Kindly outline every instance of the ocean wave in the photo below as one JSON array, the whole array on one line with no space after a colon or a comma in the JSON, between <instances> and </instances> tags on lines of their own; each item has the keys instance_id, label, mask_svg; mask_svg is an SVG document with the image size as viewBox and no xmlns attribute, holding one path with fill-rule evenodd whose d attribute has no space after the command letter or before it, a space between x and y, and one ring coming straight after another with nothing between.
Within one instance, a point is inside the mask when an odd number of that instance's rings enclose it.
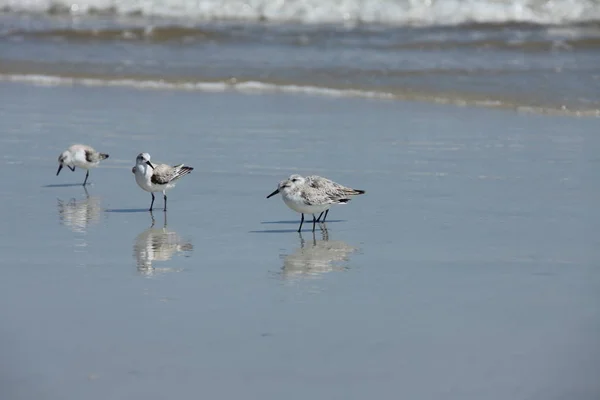
<instances>
[{"instance_id":1,"label":"ocean wave","mask_svg":"<svg viewBox=\"0 0 600 400\"><path fill-rule=\"evenodd\" d=\"M72 28L41 30L16 30L4 32L3 36L22 37L28 37L42 39L60 39L70 41L105 40L109 41L116 40L129 40L133 41L140 40L155 42L182 41L213 41L221 39L224 35L215 31L211 31L197 28L177 26L151 26L148 27L114 28L104 29L76 29Z\"/></svg>"},{"instance_id":2,"label":"ocean wave","mask_svg":"<svg viewBox=\"0 0 600 400\"><path fill-rule=\"evenodd\" d=\"M147 27L104 29L55 29L30 31L18 30L8 32L0 36L23 37L41 39L59 39L67 41L142 41L155 43L174 42L189 43L206 42L224 42L233 39L233 36L226 33L204 29L173 26ZM577 37L573 38L555 37L549 37L544 40L518 40L512 37L497 39L453 40L443 37L419 41L406 41L395 44L387 44L381 45L364 40L363 46L387 49L402 50L486 49L491 50L520 50L528 52L567 51L600 49L600 37ZM274 39L290 44L305 45L312 40L316 41L320 39L303 34L297 34L297 40L290 43L290 38L280 34ZM326 34L329 41L335 40L332 34ZM239 41L243 38L238 34L235 39Z\"/></svg>"},{"instance_id":3,"label":"ocean wave","mask_svg":"<svg viewBox=\"0 0 600 400\"><path fill-rule=\"evenodd\" d=\"M0 74L0 81L28 83L47 86L71 85L121 87L128 87L140 89L171 90L208 92L221 92L232 91L244 93L292 93L325 96L330 97L353 97L377 99L395 99L394 95L390 93L352 89L341 89L313 86L280 84L255 81L239 81L233 78L226 81L204 82L183 82L163 80L133 79L126 79L71 77L48 75Z\"/></svg>"},{"instance_id":4,"label":"ocean wave","mask_svg":"<svg viewBox=\"0 0 600 400\"><path fill-rule=\"evenodd\" d=\"M511 34L506 34L507 26L501 26L492 31L489 25L482 27L466 26L459 27L431 28L426 35L423 30L411 36L405 35L390 36L389 31L379 32L362 28L353 29L354 43L366 48L376 48L386 50L425 50L430 51L455 49L518 50L529 52L567 51L600 49L600 28L580 27L564 27L544 28L519 25L509 25ZM347 45L349 35L347 31L340 32L334 28L318 26L310 30L298 26L290 27L284 31L277 30L241 29L236 26L223 27L206 24L201 27L194 26L162 25L151 24L144 26L112 27L63 27L57 28L53 27L29 29L17 28L0 30L0 37L27 38L80 42L113 41L140 41L154 43L174 42L187 44L209 42L213 43L265 41L300 46L323 42Z\"/></svg>"},{"instance_id":5,"label":"ocean wave","mask_svg":"<svg viewBox=\"0 0 600 400\"><path fill-rule=\"evenodd\" d=\"M179 17L204 20L283 21L295 21L305 23L321 23L350 24L373 23L401 26L412 25L451 25L477 23L492 23L570 24L600 20L600 0L424 0L420 1L404 0L201 0L194 1L184 0L120 0L88 0L84 2L68 0L0 0L0 10L7 12L63 13L75 15L94 14L137 15L152 17Z\"/></svg>"},{"instance_id":6,"label":"ocean wave","mask_svg":"<svg viewBox=\"0 0 600 400\"><path fill-rule=\"evenodd\" d=\"M0 74L0 82L24 83L42 86L71 86L124 87L142 90L166 90L208 92L214 93L233 92L248 94L259 94L280 93L318 96L340 98L358 98L378 100L392 100L415 101L462 106L472 106L492 108L511 109L519 112L584 117L600 117L600 109L596 108L580 109L572 109L565 106L545 106L488 98L476 97L472 95L419 93L413 90L388 92L356 89L336 88L303 85L283 84L255 81L239 81L233 78L225 81L206 82L185 82L128 78L129 79L117 79L101 77L74 77L54 75Z\"/></svg>"},{"instance_id":7,"label":"ocean wave","mask_svg":"<svg viewBox=\"0 0 600 400\"><path fill-rule=\"evenodd\" d=\"M513 50L519 50L529 52L566 51L600 49L600 38L589 38L561 39L549 38L546 40L516 40L512 38L508 38L504 40L496 39L474 40L470 41L464 40L460 41L456 40L418 41L398 44L386 47L398 50L438 50L461 49Z\"/></svg>"}]
</instances>

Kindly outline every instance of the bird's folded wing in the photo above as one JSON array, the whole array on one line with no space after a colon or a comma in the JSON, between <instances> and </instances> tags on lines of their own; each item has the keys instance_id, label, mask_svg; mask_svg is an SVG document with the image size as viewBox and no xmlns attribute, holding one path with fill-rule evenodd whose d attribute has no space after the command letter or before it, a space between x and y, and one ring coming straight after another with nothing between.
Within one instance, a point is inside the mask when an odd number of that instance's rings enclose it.
<instances>
[{"instance_id":1,"label":"bird's folded wing","mask_svg":"<svg viewBox=\"0 0 600 400\"><path fill-rule=\"evenodd\" d=\"M153 174L151 178L151 183L161 185L169 183L172 179L174 174L174 168L168 165L164 164L159 164L154 166Z\"/></svg>"}]
</instances>

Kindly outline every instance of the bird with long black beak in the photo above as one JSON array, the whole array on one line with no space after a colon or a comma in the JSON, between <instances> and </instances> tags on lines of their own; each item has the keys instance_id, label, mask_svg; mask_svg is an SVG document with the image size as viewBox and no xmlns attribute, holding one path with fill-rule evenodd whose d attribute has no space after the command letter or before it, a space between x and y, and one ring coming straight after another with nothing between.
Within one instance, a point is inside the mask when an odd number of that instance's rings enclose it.
<instances>
[{"instance_id":1,"label":"bird with long black beak","mask_svg":"<svg viewBox=\"0 0 600 400\"><path fill-rule=\"evenodd\" d=\"M59 166L56 175L58 176L64 166L67 166L72 172L77 167L87 170L83 186L86 185L89 175L89 169L97 166L103 160L109 157L108 154L98 152L89 146L81 144L74 144L60 154L58 158Z\"/></svg>"},{"instance_id":2,"label":"bird with long black beak","mask_svg":"<svg viewBox=\"0 0 600 400\"><path fill-rule=\"evenodd\" d=\"M267 199L281 192L284 203L293 210L301 214L301 220L298 232L300 232L304 221L304 214L313 214L313 232L318 221L315 215L321 213L328 211L330 207L336 204L345 204L349 202L351 195L360 194L365 192L347 188L332 181L324 179L320 184L316 184L308 179L314 177L309 177L305 178L299 175L294 174L287 179L280 182L277 189L266 197ZM343 190L334 190L327 185L325 181L329 182L345 189L352 190L353 193Z\"/></svg>"},{"instance_id":3,"label":"bird with long black beak","mask_svg":"<svg viewBox=\"0 0 600 400\"><path fill-rule=\"evenodd\" d=\"M152 199L149 211L152 211L153 204L155 199L154 192L162 192L164 197L164 211L167 211L167 198L166 191L174 187L177 180L191 172L194 168L180 164L175 166L171 166L166 164L154 164L150 161L152 157L147 153L140 153L136 159L136 165L132 168L137 184L144 190L151 193Z\"/></svg>"}]
</instances>

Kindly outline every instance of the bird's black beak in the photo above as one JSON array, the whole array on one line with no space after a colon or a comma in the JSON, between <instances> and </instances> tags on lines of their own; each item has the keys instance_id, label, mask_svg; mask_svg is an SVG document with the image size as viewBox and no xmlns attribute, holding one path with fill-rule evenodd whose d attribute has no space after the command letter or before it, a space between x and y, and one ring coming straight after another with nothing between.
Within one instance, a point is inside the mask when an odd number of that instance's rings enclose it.
<instances>
[{"instance_id":1,"label":"bird's black beak","mask_svg":"<svg viewBox=\"0 0 600 400\"><path fill-rule=\"evenodd\" d=\"M60 163L57 171L56 176L58 176L63 167L62 163L61 165Z\"/></svg>"},{"instance_id":2,"label":"bird's black beak","mask_svg":"<svg viewBox=\"0 0 600 400\"><path fill-rule=\"evenodd\" d=\"M269 195L268 194L267 199L279 193L279 189L276 190Z\"/></svg>"},{"instance_id":3,"label":"bird's black beak","mask_svg":"<svg viewBox=\"0 0 600 400\"><path fill-rule=\"evenodd\" d=\"M150 161L147 161L146 164L149 165L153 170L154 168L154 167Z\"/></svg>"}]
</instances>

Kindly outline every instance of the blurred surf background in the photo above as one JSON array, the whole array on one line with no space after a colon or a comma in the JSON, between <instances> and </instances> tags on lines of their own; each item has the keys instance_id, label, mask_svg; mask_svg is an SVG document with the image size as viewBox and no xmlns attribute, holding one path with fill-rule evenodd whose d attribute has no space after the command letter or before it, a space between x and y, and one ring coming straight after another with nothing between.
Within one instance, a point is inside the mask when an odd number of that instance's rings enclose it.
<instances>
[{"instance_id":1,"label":"blurred surf background","mask_svg":"<svg viewBox=\"0 0 600 400\"><path fill-rule=\"evenodd\" d=\"M411 100L505 108L532 112L600 116L600 1L596 0L259 0L96 0L86 1L48 0L0 0L0 80L51 85L72 84L138 87L162 90L270 92L295 92L319 95Z\"/></svg>"}]
</instances>

